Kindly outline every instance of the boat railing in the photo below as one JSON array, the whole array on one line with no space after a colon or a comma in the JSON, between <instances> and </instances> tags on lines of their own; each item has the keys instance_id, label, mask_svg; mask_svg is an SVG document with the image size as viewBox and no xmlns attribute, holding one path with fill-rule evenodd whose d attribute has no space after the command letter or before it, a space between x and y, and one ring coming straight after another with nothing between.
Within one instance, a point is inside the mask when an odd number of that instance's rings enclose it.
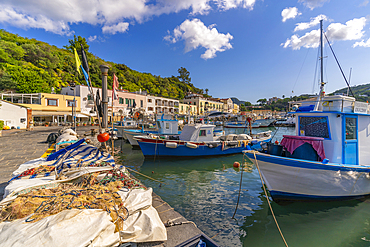
<instances>
[{"instance_id":1,"label":"boat railing","mask_svg":"<svg viewBox=\"0 0 370 247\"><path fill-rule=\"evenodd\" d=\"M316 100L312 101L290 102L290 107L291 111L301 112L306 111L310 111L314 110L317 105L317 111L330 112L354 113L366 114L370 114L370 106L368 103L364 102L355 101L355 98L343 96L339 97L332 96L323 97L320 101Z\"/></svg>"}]
</instances>

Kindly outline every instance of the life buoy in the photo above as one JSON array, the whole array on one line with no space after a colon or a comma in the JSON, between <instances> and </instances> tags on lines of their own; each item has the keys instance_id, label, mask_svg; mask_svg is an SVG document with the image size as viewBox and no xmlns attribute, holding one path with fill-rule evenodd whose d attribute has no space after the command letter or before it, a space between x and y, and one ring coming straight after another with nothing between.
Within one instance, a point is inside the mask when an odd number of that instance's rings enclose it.
<instances>
[{"instance_id":1,"label":"life buoy","mask_svg":"<svg viewBox=\"0 0 370 247\"><path fill-rule=\"evenodd\" d=\"M325 101L321 104L325 107L329 106L329 101Z\"/></svg>"}]
</instances>

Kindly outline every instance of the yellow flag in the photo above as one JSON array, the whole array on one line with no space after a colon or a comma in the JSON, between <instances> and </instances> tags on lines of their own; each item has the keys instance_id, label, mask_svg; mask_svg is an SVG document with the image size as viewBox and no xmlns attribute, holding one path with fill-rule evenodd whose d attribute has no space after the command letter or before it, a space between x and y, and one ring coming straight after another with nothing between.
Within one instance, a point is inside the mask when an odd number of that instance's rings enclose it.
<instances>
[{"instance_id":1,"label":"yellow flag","mask_svg":"<svg viewBox=\"0 0 370 247\"><path fill-rule=\"evenodd\" d=\"M77 52L75 48L74 49L75 56L76 62L77 70L80 75L81 73L80 69L81 65L81 62Z\"/></svg>"}]
</instances>

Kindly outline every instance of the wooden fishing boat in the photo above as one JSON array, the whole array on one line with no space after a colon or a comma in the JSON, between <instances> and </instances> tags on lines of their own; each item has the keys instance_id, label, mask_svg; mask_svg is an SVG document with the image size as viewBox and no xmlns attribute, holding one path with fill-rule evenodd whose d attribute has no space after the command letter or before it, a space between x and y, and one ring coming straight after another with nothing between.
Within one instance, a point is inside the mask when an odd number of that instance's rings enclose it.
<instances>
[{"instance_id":1,"label":"wooden fishing boat","mask_svg":"<svg viewBox=\"0 0 370 247\"><path fill-rule=\"evenodd\" d=\"M325 96L323 92L324 86L322 72L321 73L321 87L318 99L312 102L307 102L295 111L296 127L294 136L285 136L279 145L271 145L269 149L264 152L246 151L245 155L256 164L271 195L275 201L284 200L344 200L362 197L370 195L370 153L368 149L370 142L370 120L369 103L357 102L354 97L340 96Z\"/></svg>"}]
</instances>

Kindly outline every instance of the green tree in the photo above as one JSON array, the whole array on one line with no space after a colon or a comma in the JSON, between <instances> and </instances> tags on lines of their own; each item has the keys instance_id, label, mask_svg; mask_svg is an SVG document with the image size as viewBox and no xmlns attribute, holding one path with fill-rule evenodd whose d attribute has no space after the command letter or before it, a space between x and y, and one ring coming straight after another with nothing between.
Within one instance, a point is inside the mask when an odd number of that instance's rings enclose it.
<instances>
[{"instance_id":1,"label":"green tree","mask_svg":"<svg viewBox=\"0 0 370 247\"><path fill-rule=\"evenodd\" d=\"M181 82L185 84L189 84L191 82L190 73L186 68L180 67L178 70L179 75L178 78Z\"/></svg>"},{"instance_id":2,"label":"green tree","mask_svg":"<svg viewBox=\"0 0 370 247\"><path fill-rule=\"evenodd\" d=\"M87 53L89 49L89 45L87 43L86 39L79 36L74 35L74 38L69 40L69 45L63 46L66 49L70 51L74 52L73 48L77 48L75 49L80 50L81 45L81 43L83 47L86 53Z\"/></svg>"},{"instance_id":3,"label":"green tree","mask_svg":"<svg viewBox=\"0 0 370 247\"><path fill-rule=\"evenodd\" d=\"M268 99L265 98L257 100L257 104L258 103L261 105L265 105L267 101L267 100Z\"/></svg>"},{"instance_id":4,"label":"green tree","mask_svg":"<svg viewBox=\"0 0 370 247\"><path fill-rule=\"evenodd\" d=\"M0 91L11 90L11 91L15 91L17 89L17 85L15 81L13 80L11 75L4 71L0 71Z\"/></svg>"}]
</instances>

